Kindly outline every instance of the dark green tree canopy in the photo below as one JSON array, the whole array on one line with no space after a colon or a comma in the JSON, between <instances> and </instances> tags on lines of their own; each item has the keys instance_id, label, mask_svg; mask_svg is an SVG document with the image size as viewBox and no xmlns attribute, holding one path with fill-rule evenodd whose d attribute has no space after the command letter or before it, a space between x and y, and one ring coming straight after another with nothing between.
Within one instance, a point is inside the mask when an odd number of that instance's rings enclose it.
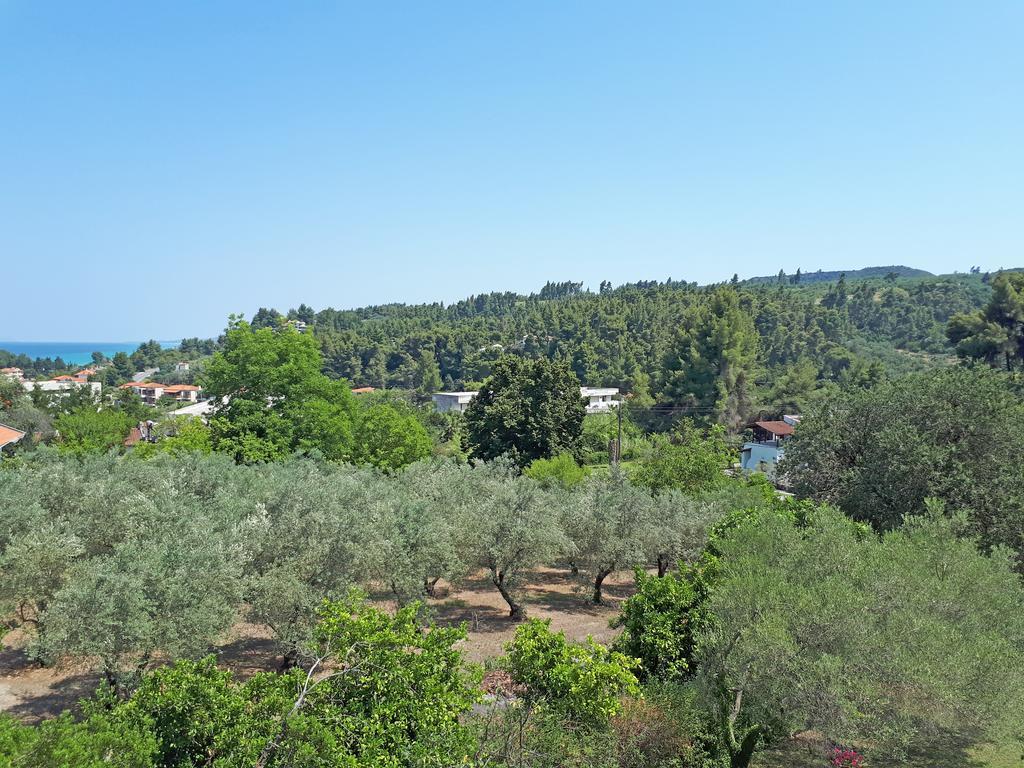
<instances>
[{"instance_id":1,"label":"dark green tree canopy","mask_svg":"<svg viewBox=\"0 0 1024 768\"><path fill-rule=\"evenodd\" d=\"M992 282L992 295L984 308L976 312L957 314L950 321L947 328L947 335L961 357L983 360L990 364L1012 370L1024 362L1024 271L999 274Z\"/></svg>"},{"instance_id":2,"label":"dark green tree canopy","mask_svg":"<svg viewBox=\"0 0 1024 768\"><path fill-rule=\"evenodd\" d=\"M579 380L566 364L540 359L530 359L506 354L495 364L493 373L470 404L465 415L468 446L475 457L488 460L507 455L521 468L537 459L553 457L565 453L578 457L581 449L582 426L585 413Z\"/></svg>"}]
</instances>

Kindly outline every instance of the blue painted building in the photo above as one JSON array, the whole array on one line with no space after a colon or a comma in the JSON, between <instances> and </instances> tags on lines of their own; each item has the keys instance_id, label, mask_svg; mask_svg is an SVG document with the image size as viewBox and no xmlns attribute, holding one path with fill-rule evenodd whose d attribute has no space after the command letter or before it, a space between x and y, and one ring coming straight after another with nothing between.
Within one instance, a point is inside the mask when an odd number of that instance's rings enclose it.
<instances>
[{"instance_id":1,"label":"blue painted building","mask_svg":"<svg viewBox=\"0 0 1024 768\"><path fill-rule=\"evenodd\" d=\"M800 415L784 415L781 421L758 421L753 424L754 439L744 444L741 450L741 468L744 473L759 471L774 480L777 465L784 455L784 444L792 435L800 419Z\"/></svg>"}]
</instances>

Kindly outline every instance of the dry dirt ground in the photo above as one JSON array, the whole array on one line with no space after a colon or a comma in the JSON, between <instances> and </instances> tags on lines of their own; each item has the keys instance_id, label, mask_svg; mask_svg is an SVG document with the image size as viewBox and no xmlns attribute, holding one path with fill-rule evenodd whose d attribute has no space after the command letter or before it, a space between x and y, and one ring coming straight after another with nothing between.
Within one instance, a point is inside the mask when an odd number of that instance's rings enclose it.
<instances>
[{"instance_id":1,"label":"dry dirt ground","mask_svg":"<svg viewBox=\"0 0 1024 768\"><path fill-rule=\"evenodd\" d=\"M101 679L85 665L43 668L29 661L24 651L25 636L13 631L0 642L0 709L28 722L53 717L93 693ZM618 633L608 626L623 600L633 592L633 575L629 572L616 573L605 580L603 605L593 605L588 599L590 591L563 569L541 568L532 573L524 589L528 618L551 619L552 630L564 632L569 639L579 641L589 636L606 643ZM478 664L502 654L504 645L510 641L518 624L509 618L507 607L485 573L480 572L456 589L450 589L439 583L437 597L428 599L427 604L434 621L442 625L467 624L468 636L462 647L467 659ZM259 625L240 623L235 625L223 644L213 649L222 664L244 678L258 671L275 669L280 661L268 629ZM382 605L390 604L385 593L371 596Z\"/></svg>"}]
</instances>

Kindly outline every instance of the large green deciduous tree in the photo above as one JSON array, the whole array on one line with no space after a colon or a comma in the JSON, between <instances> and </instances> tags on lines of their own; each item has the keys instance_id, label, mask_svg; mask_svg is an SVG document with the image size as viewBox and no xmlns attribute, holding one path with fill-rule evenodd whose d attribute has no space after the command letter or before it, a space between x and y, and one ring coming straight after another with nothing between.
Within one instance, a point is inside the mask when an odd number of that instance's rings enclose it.
<instances>
[{"instance_id":1,"label":"large green deciduous tree","mask_svg":"<svg viewBox=\"0 0 1024 768\"><path fill-rule=\"evenodd\" d=\"M99 409L94 405L85 405L69 413L63 413L55 419L54 426L60 436L59 450L69 453L80 454L108 451L121 448L133 425L133 419L123 412L106 408Z\"/></svg>"},{"instance_id":2,"label":"large green deciduous tree","mask_svg":"<svg viewBox=\"0 0 1024 768\"><path fill-rule=\"evenodd\" d=\"M467 443L474 456L488 460L506 455L522 468L539 458L549 458L564 453L579 457L585 406L580 394L579 381L566 364L540 359L528 359L506 354L495 363L493 372L465 412Z\"/></svg>"},{"instance_id":3,"label":"large green deciduous tree","mask_svg":"<svg viewBox=\"0 0 1024 768\"><path fill-rule=\"evenodd\" d=\"M0 764L19 768L200 768L325 768L329 766L404 768L408 766L469 765L475 744L472 731L462 720L479 697L478 675L464 666L458 644L465 636L464 630L453 628L424 628L413 605L390 616L365 604L359 596L353 595L322 606L307 665L284 674L260 673L243 683L217 667L212 656L199 662L181 661L148 674L130 698L122 702L103 692L84 704L84 716L79 721L67 716L36 726L22 726L0 716Z\"/></svg>"},{"instance_id":4,"label":"large green deciduous tree","mask_svg":"<svg viewBox=\"0 0 1024 768\"><path fill-rule=\"evenodd\" d=\"M433 444L430 435L415 414L403 407L387 403L377 403L359 413L355 434L356 442L352 458L358 463L371 465L385 471L394 471L431 455Z\"/></svg>"},{"instance_id":5,"label":"large green deciduous tree","mask_svg":"<svg viewBox=\"0 0 1024 768\"><path fill-rule=\"evenodd\" d=\"M786 454L779 471L799 495L834 504L856 518L883 529L898 526L904 517L919 510L927 496L943 499L950 509L969 512L973 530L986 544L1005 543L1020 551L1024 546L1024 475L1020 463L1024 450L1024 406L1006 375L983 367L976 369L954 368L885 382L869 390L848 390L807 413L786 448Z\"/></svg>"},{"instance_id":6,"label":"large green deciduous tree","mask_svg":"<svg viewBox=\"0 0 1024 768\"><path fill-rule=\"evenodd\" d=\"M245 322L233 317L226 334L224 349L216 354L206 367L204 386L216 405L210 422L214 449L231 454L240 462L255 462L281 459L296 451L318 451L328 459L346 460L352 457L355 404L348 384L343 381L332 381L321 372L322 358L315 339L311 334L298 332L289 326L255 329Z\"/></svg>"},{"instance_id":7,"label":"large green deciduous tree","mask_svg":"<svg viewBox=\"0 0 1024 768\"><path fill-rule=\"evenodd\" d=\"M713 428L708 436L704 436L696 429L684 422L679 430L671 437L655 436L649 451L638 461L632 475L634 482L655 492L676 489L697 495L722 486L727 480L724 470L729 466L731 455L725 443L721 427Z\"/></svg>"}]
</instances>

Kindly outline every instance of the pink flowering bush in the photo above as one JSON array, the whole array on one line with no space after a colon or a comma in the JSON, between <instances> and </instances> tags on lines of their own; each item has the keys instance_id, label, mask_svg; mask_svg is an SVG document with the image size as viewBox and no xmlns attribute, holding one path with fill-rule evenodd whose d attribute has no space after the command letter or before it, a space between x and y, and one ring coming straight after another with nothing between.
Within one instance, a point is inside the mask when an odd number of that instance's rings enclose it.
<instances>
[{"instance_id":1,"label":"pink flowering bush","mask_svg":"<svg viewBox=\"0 0 1024 768\"><path fill-rule=\"evenodd\" d=\"M829 756L829 765L833 768L866 768L864 756L851 747L846 747L838 745L832 747Z\"/></svg>"}]
</instances>

